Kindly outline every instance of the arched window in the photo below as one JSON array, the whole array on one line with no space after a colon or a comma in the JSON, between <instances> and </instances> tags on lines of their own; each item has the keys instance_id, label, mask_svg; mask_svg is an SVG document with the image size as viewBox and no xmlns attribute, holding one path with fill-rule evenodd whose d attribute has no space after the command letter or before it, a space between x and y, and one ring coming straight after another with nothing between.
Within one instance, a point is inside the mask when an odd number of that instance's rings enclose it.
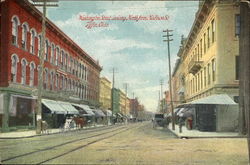
<instances>
[{"instance_id":1,"label":"arched window","mask_svg":"<svg viewBox=\"0 0 250 165\"><path fill-rule=\"evenodd\" d=\"M64 66L64 51L62 49L61 54L60 63L60 67L63 68Z\"/></svg>"},{"instance_id":2,"label":"arched window","mask_svg":"<svg viewBox=\"0 0 250 165\"><path fill-rule=\"evenodd\" d=\"M54 85L54 72L51 72L50 75L50 90L53 90L54 89L53 85L54 87L53 83Z\"/></svg>"},{"instance_id":3,"label":"arched window","mask_svg":"<svg viewBox=\"0 0 250 165\"><path fill-rule=\"evenodd\" d=\"M26 59L23 58L21 62L21 84L25 85L26 83L26 69L27 63Z\"/></svg>"},{"instance_id":4,"label":"arched window","mask_svg":"<svg viewBox=\"0 0 250 165\"><path fill-rule=\"evenodd\" d=\"M15 54L13 54L11 58L12 61L11 66L11 81L15 83L17 78L17 64L19 61L19 59L17 55Z\"/></svg>"},{"instance_id":5,"label":"arched window","mask_svg":"<svg viewBox=\"0 0 250 165\"><path fill-rule=\"evenodd\" d=\"M32 30L29 32L31 32L30 41L30 53L35 54L35 43L36 31L34 29L30 29Z\"/></svg>"},{"instance_id":6,"label":"arched window","mask_svg":"<svg viewBox=\"0 0 250 165\"><path fill-rule=\"evenodd\" d=\"M64 85L64 90L67 90L67 84L68 86L67 82L68 84L68 79L67 78L63 79L65 80Z\"/></svg>"},{"instance_id":7,"label":"arched window","mask_svg":"<svg viewBox=\"0 0 250 165\"><path fill-rule=\"evenodd\" d=\"M18 43L18 25L20 25L20 22L18 17L17 16L13 16L11 22L12 20L12 44L17 45L18 45L17 41Z\"/></svg>"},{"instance_id":8,"label":"arched window","mask_svg":"<svg viewBox=\"0 0 250 165\"><path fill-rule=\"evenodd\" d=\"M67 72L68 68L68 54L66 52L65 57L65 69Z\"/></svg>"},{"instance_id":9,"label":"arched window","mask_svg":"<svg viewBox=\"0 0 250 165\"><path fill-rule=\"evenodd\" d=\"M27 45L27 33L29 30L29 28L27 22L26 22L22 24L22 38L21 45L22 49L25 49L26 51Z\"/></svg>"},{"instance_id":10,"label":"arched window","mask_svg":"<svg viewBox=\"0 0 250 165\"><path fill-rule=\"evenodd\" d=\"M56 81L55 85L58 90L59 80L59 76L60 75L56 74L56 78L55 81Z\"/></svg>"},{"instance_id":11,"label":"arched window","mask_svg":"<svg viewBox=\"0 0 250 165\"><path fill-rule=\"evenodd\" d=\"M54 52L55 46L52 42L51 46L51 50L50 63L53 64L54 64Z\"/></svg>"},{"instance_id":12,"label":"arched window","mask_svg":"<svg viewBox=\"0 0 250 165\"><path fill-rule=\"evenodd\" d=\"M40 50L41 51L42 37L39 33L38 38L38 54L39 58L41 54Z\"/></svg>"},{"instance_id":13,"label":"arched window","mask_svg":"<svg viewBox=\"0 0 250 165\"><path fill-rule=\"evenodd\" d=\"M58 66L59 58L59 53L60 51L58 46L56 49L56 54L55 65Z\"/></svg>"},{"instance_id":14,"label":"arched window","mask_svg":"<svg viewBox=\"0 0 250 165\"><path fill-rule=\"evenodd\" d=\"M49 54L49 41L47 39L45 42L45 55L44 60L48 61L49 56L48 52Z\"/></svg>"},{"instance_id":15,"label":"arched window","mask_svg":"<svg viewBox=\"0 0 250 165\"><path fill-rule=\"evenodd\" d=\"M30 86L34 86L34 72L35 66L34 62L31 62L30 65Z\"/></svg>"}]
</instances>

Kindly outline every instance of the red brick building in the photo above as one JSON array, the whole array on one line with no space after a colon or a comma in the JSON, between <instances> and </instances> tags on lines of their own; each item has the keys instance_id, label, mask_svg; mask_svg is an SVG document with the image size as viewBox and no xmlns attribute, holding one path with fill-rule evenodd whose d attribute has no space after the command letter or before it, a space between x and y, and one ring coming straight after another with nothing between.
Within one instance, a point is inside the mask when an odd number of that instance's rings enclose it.
<instances>
[{"instance_id":1,"label":"red brick building","mask_svg":"<svg viewBox=\"0 0 250 165\"><path fill-rule=\"evenodd\" d=\"M5 129L17 125L34 125L34 109L37 92L39 63L39 58L41 47L42 13L26 0L3 0L0 5L1 35L0 56L0 120L1 127ZM45 56L44 71L44 85L43 98L54 100L58 100L95 105L99 104L98 98L99 94L99 77L101 69L100 65L75 43L53 23L47 19L46 24ZM19 116L21 120L19 124L14 122ZM25 121L26 117L29 122ZM17 116L19 112L21 115Z\"/></svg>"}]
</instances>

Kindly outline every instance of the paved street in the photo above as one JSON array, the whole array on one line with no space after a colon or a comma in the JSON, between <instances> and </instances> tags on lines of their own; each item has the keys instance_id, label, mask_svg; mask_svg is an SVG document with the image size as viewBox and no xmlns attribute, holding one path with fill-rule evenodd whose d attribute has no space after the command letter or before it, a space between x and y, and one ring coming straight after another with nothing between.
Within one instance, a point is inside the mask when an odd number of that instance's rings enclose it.
<instances>
[{"instance_id":1,"label":"paved street","mask_svg":"<svg viewBox=\"0 0 250 165\"><path fill-rule=\"evenodd\" d=\"M197 164L212 165L218 164L227 165L232 164L239 165L243 165L247 164L247 144L246 139L236 138L221 138L199 139L178 139L166 129L160 128L153 129L150 122L149 122L115 126L103 128L97 128L94 130L86 130L67 133L29 138L7 140L7 139L0 140L1 156L2 163L7 164L14 164L18 163L27 164L31 163L34 164L89 164L169 164L173 165L188 164Z\"/></svg>"}]
</instances>

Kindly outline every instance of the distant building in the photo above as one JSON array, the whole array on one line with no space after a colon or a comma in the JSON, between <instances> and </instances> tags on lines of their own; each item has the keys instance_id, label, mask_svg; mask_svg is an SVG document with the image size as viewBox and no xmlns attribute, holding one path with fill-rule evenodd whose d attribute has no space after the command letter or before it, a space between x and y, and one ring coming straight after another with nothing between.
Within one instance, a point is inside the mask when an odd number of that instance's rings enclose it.
<instances>
[{"instance_id":1,"label":"distant building","mask_svg":"<svg viewBox=\"0 0 250 165\"><path fill-rule=\"evenodd\" d=\"M125 110L126 106L126 94L122 91L120 89L120 112L125 115L126 113L126 108Z\"/></svg>"},{"instance_id":2,"label":"distant building","mask_svg":"<svg viewBox=\"0 0 250 165\"><path fill-rule=\"evenodd\" d=\"M111 88L112 90L111 82L105 77L101 77L100 82L100 97L99 101L101 106L100 107L104 110L112 109L111 108Z\"/></svg>"},{"instance_id":3,"label":"distant building","mask_svg":"<svg viewBox=\"0 0 250 165\"><path fill-rule=\"evenodd\" d=\"M116 114L121 112L120 101L120 90L116 88L111 89L113 90L113 114Z\"/></svg>"},{"instance_id":4,"label":"distant building","mask_svg":"<svg viewBox=\"0 0 250 165\"><path fill-rule=\"evenodd\" d=\"M39 65L39 57L41 54L41 40L42 22L41 24L42 13L37 9L27 0L6 0L0 2L0 7L1 31L0 35L1 39L0 52L0 125L3 131L7 131L13 129L28 127L34 127L36 123L35 110L38 81L38 70L41 69ZM42 98L45 99L86 104L95 106L99 104L99 76L102 69L100 65L64 33L53 23L48 19L46 19L45 57L43 81L43 89Z\"/></svg>"}]
</instances>

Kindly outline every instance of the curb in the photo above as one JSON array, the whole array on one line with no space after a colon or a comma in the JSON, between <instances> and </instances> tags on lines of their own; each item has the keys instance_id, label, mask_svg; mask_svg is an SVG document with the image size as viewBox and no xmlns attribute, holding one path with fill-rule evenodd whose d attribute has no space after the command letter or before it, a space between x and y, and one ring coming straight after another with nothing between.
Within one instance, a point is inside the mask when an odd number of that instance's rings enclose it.
<instances>
[{"instance_id":1,"label":"curb","mask_svg":"<svg viewBox=\"0 0 250 165\"><path fill-rule=\"evenodd\" d=\"M53 135L56 134L69 133L78 131L89 130L102 127L109 127L107 126L101 126L99 127L92 127L84 129L80 129L72 130L57 132L51 133L37 134L28 136L16 137L0 137L0 139L20 139L31 138L41 136Z\"/></svg>"}]
</instances>

